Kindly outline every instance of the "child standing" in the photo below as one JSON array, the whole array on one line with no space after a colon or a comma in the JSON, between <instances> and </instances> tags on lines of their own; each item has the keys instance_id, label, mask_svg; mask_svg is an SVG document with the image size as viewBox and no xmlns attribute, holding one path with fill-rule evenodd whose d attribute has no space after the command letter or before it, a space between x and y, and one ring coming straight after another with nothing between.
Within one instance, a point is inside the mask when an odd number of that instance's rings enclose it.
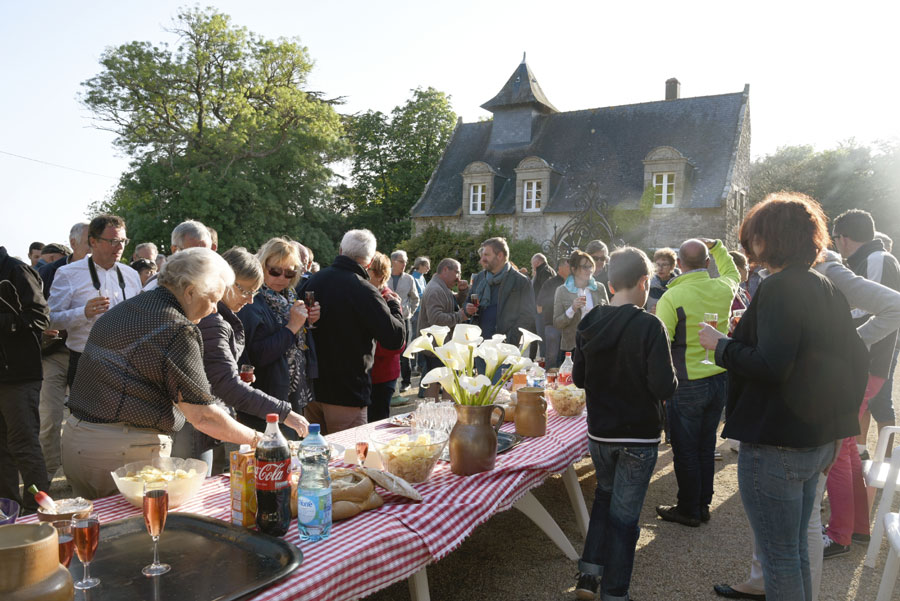
<instances>
[{"instance_id":1,"label":"child standing","mask_svg":"<svg viewBox=\"0 0 900 601\"><path fill-rule=\"evenodd\" d=\"M580 562L576 596L580 599L594 599L599 586L602 600L627 600L639 531L639 516L656 462L664 416L662 400L670 397L678 386L671 357L668 335L661 321L643 309L648 297L651 264L645 252L626 246L611 254L608 269L610 289L615 294L608 305L595 307L577 327L573 375L574 384L586 390L589 447L596 474L597 486L584 550Z\"/></svg>"}]
</instances>

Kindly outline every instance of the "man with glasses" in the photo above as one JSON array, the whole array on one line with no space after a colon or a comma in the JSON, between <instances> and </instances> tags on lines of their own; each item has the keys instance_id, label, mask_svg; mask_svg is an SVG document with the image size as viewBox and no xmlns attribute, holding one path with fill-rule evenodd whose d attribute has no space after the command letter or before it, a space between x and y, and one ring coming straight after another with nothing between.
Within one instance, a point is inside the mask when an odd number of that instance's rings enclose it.
<instances>
[{"instance_id":1,"label":"man with glasses","mask_svg":"<svg viewBox=\"0 0 900 601\"><path fill-rule=\"evenodd\" d=\"M105 214L94 217L88 228L88 239L91 255L61 267L57 271L52 283L49 300L51 325L50 329L68 331L66 345L70 351L68 374L69 386L73 383L78 361L94 323L98 317L119 303L141 292L141 280L137 272L127 265L119 262L128 243L125 221L117 216Z\"/></svg>"},{"instance_id":2,"label":"man with glasses","mask_svg":"<svg viewBox=\"0 0 900 601\"><path fill-rule=\"evenodd\" d=\"M599 239L590 241L585 248L585 252L590 255L594 261L595 266L593 276L595 280L601 283L608 289L608 274L607 267L609 252L607 245Z\"/></svg>"}]
</instances>

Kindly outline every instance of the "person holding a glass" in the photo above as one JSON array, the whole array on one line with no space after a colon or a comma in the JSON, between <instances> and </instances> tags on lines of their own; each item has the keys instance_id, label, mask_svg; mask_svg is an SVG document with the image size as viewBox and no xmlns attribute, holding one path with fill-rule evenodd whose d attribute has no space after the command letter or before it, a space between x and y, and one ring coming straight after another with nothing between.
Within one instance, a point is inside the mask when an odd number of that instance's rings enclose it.
<instances>
[{"instance_id":1,"label":"person holding a glass","mask_svg":"<svg viewBox=\"0 0 900 601\"><path fill-rule=\"evenodd\" d=\"M679 383L678 389L666 403L667 419L678 487L677 504L657 506L657 513L662 519L693 527L710 519L709 508L713 493L714 459L717 429L725 402L726 382L725 370L713 363L698 340L697 329L700 323L715 323L715 328L724 335L728 329L731 305L740 281L740 275L731 256L720 240L690 239L680 246L677 264L682 273L671 281L656 306L656 315L665 325L670 338L672 355ZM720 276L711 279L708 268L713 260Z\"/></svg>"}]
</instances>

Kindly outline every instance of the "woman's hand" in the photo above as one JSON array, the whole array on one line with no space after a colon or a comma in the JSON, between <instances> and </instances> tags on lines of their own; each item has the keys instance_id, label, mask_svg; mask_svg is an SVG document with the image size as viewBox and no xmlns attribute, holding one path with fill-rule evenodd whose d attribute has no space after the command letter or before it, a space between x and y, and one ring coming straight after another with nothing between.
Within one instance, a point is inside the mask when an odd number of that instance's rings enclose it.
<instances>
[{"instance_id":1,"label":"woman's hand","mask_svg":"<svg viewBox=\"0 0 900 601\"><path fill-rule=\"evenodd\" d=\"M320 318L320 312L321 308L318 302L315 302L312 307L308 309L308 315L307 319L310 324L315 324Z\"/></svg>"},{"instance_id":2,"label":"woman's hand","mask_svg":"<svg viewBox=\"0 0 900 601\"><path fill-rule=\"evenodd\" d=\"M571 306L573 311L577 311L582 308L586 305L586 296L576 295L573 301Z\"/></svg>"},{"instance_id":3,"label":"woman's hand","mask_svg":"<svg viewBox=\"0 0 900 601\"><path fill-rule=\"evenodd\" d=\"M296 300L290 310L290 315L288 323L286 327L296 335L304 325L308 317L308 313L304 303Z\"/></svg>"},{"instance_id":4,"label":"woman's hand","mask_svg":"<svg viewBox=\"0 0 900 601\"><path fill-rule=\"evenodd\" d=\"M699 338L701 346L706 349L714 351L719 340L726 337L726 336L708 324L701 322L700 325L700 329Z\"/></svg>"},{"instance_id":5,"label":"woman's hand","mask_svg":"<svg viewBox=\"0 0 900 601\"><path fill-rule=\"evenodd\" d=\"M303 417L295 412L291 411L285 419L284 424L293 429L298 433L300 437L306 437L308 434L308 430L309 422Z\"/></svg>"},{"instance_id":6,"label":"woman's hand","mask_svg":"<svg viewBox=\"0 0 900 601\"><path fill-rule=\"evenodd\" d=\"M398 303L402 303L400 297L392 290L386 286L381 290L381 295L386 302L392 299L396 300Z\"/></svg>"}]
</instances>

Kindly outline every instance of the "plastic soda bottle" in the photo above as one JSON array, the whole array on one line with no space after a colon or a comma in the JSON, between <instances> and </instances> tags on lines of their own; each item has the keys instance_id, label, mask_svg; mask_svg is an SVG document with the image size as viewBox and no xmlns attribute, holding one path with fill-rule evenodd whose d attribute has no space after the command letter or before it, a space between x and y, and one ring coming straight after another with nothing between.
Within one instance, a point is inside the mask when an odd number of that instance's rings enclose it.
<instances>
[{"instance_id":1,"label":"plastic soda bottle","mask_svg":"<svg viewBox=\"0 0 900 601\"><path fill-rule=\"evenodd\" d=\"M328 444L321 435L319 424L309 424L309 435L301 442L300 451L301 474L298 486L297 501L298 528L301 540L314 541L326 539L329 535L332 523L332 503L331 482L328 470L330 452Z\"/></svg>"},{"instance_id":2,"label":"plastic soda bottle","mask_svg":"<svg viewBox=\"0 0 900 601\"><path fill-rule=\"evenodd\" d=\"M290 505L291 490L290 481L290 469L291 463L289 446L278 427L278 413L267 414L267 425L266 430L255 451L255 483L257 502L256 525L260 531L273 536L283 536L288 530L291 518Z\"/></svg>"},{"instance_id":3,"label":"plastic soda bottle","mask_svg":"<svg viewBox=\"0 0 900 601\"><path fill-rule=\"evenodd\" d=\"M572 384L572 372L574 365L571 357L572 353L567 351L565 354L565 359L559 369L557 382L558 386L563 386Z\"/></svg>"}]
</instances>

